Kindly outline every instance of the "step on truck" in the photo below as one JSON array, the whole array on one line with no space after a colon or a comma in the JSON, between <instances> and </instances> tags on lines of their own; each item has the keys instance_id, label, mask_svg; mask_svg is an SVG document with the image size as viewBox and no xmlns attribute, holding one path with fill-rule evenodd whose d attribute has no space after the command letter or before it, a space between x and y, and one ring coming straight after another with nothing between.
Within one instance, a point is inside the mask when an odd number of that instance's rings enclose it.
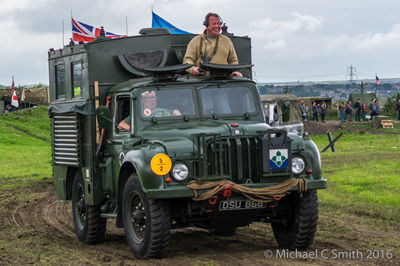
<instances>
[{"instance_id":1,"label":"step on truck","mask_svg":"<svg viewBox=\"0 0 400 266\"><path fill-rule=\"evenodd\" d=\"M124 229L127 241L136 258L160 258L166 250L172 229L193 226L203 228L216 235L234 235L237 227L246 226L254 222L271 223L275 239L281 247L303 249L312 243L317 229L318 215L317 189L325 189L328 182L322 177L320 156L316 144L300 129L272 127L266 123L256 84L252 79L251 43L248 37L230 36L237 52L240 65L202 64L205 75L198 77L189 76L184 70L191 66L182 64L187 45L194 35L188 34L174 35L163 29L143 29L138 36L115 39L98 38L92 43L69 44L60 49L48 51L50 94L49 113L52 131L52 166L54 185L58 199L63 202L71 200L74 226L78 240L88 244L104 241L107 219L115 219L116 226ZM244 78L233 77L230 73L240 70Z\"/></svg>"}]
</instances>

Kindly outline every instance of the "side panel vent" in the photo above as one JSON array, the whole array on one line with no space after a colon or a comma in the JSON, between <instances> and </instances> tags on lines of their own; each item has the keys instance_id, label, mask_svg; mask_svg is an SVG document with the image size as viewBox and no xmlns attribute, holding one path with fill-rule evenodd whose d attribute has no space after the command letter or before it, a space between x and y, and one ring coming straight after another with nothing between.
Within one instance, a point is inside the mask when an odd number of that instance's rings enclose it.
<instances>
[{"instance_id":1,"label":"side panel vent","mask_svg":"<svg viewBox=\"0 0 400 266\"><path fill-rule=\"evenodd\" d=\"M79 125L78 114L74 113L67 113L63 114L58 114L54 115L52 120L53 126L53 140L54 144L53 157L53 161L55 165L76 166L80 166L80 142Z\"/></svg>"}]
</instances>

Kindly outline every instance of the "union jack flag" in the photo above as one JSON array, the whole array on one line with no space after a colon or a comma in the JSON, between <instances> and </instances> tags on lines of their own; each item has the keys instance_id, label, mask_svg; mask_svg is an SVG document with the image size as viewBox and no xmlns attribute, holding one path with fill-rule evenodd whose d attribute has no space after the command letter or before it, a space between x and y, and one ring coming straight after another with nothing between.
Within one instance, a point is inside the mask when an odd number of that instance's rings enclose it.
<instances>
[{"instance_id":1,"label":"union jack flag","mask_svg":"<svg viewBox=\"0 0 400 266\"><path fill-rule=\"evenodd\" d=\"M101 28L96 28L90 25L77 21L72 18L72 25L73 41L78 42L93 42L95 38L100 36L100 34ZM109 32L105 32L105 37L110 38L115 38L128 37L125 35L120 35Z\"/></svg>"}]
</instances>

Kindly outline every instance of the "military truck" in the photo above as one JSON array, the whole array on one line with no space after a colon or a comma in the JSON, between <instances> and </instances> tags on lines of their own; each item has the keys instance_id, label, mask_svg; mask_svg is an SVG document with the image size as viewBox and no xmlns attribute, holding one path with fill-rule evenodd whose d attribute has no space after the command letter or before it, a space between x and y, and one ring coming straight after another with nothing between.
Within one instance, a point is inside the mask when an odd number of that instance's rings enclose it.
<instances>
[{"instance_id":1,"label":"military truck","mask_svg":"<svg viewBox=\"0 0 400 266\"><path fill-rule=\"evenodd\" d=\"M127 240L136 258L160 258L167 247L171 229L193 226L204 228L217 235L233 235L237 227L246 226L253 222L271 222L276 241L284 248L307 248L313 240L317 226L318 214L317 189L326 188L326 180L322 178L320 157L317 147L307 135L272 127L266 124L256 85L251 76L251 43L248 37L230 36L242 65L226 65L204 64L205 76L191 77L184 71L191 65L181 65L188 42L195 36L190 34L172 35L165 29L143 29L140 35L112 40L100 37L92 43L69 44L58 50L50 49L48 53L50 84L50 99L49 112L52 128L52 158L54 185L58 199L63 202L72 201L73 221L77 238L86 244L94 244L104 240L107 219L115 219L117 227L124 228ZM231 72L241 70L244 78L232 77Z\"/></svg>"}]
</instances>

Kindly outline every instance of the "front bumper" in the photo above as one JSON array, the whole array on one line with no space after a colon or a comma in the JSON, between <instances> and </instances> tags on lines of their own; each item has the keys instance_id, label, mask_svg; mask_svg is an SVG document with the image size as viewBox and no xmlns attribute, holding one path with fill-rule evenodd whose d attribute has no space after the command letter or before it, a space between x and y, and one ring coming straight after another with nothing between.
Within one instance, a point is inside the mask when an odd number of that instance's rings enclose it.
<instances>
[{"instance_id":1,"label":"front bumper","mask_svg":"<svg viewBox=\"0 0 400 266\"><path fill-rule=\"evenodd\" d=\"M164 188L158 189L149 189L145 191L149 199L156 199L179 198L190 198L194 197L193 190L186 187L187 186L183 184L178 186L168 186ZM326 189L327 187L327 179L319 179L317 180L309 180L307 188L309 189L307 190ZM240 184L247 187L256 188L261 188L273 186L279 183L251 183L249 184ZM296 186L290 190L293 191L297 191L299 186ZM201 195L205 190L199 190L197 195Z\"/></svg>"}]
</instances>

